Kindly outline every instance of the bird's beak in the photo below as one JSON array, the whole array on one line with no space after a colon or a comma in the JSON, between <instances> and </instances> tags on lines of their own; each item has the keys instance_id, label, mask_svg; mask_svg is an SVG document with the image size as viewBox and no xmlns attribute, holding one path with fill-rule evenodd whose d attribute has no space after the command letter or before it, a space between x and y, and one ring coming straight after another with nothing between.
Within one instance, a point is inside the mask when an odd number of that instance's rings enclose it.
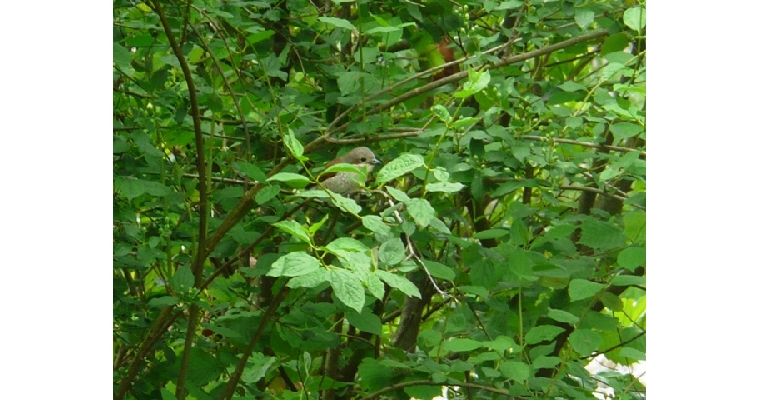
<instances>
[{"instance_id":1,"label":"bird's beak","mask_svg":"<svg viewBox=\"0 0 760 400\"><path fill-rule=\"evenodd\" d=\"M377 165L382 164L383 164L383 162L377 158L376 157L372 163Z\"/></svg>"}]
</instances>

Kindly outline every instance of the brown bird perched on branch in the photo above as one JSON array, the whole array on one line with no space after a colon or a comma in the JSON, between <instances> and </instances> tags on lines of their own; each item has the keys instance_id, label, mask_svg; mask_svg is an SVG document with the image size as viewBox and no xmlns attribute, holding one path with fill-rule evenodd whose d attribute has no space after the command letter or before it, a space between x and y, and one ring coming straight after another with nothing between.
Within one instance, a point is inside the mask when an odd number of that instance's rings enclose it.
<instances>
[{"instance_id":1,"label":"brown bird perched on branch","mask_svg":"<svg viewBox=\"0 0 760 400\"><path fill-rule=\"evenodd\" d=\"M357 181L361 179L358 173L352 172L337 172L323 175L320 180L323 186L330 191L341 194L345 194L358 191L362 185ZM375 165L382 163L368 147L358 147L335 159L328 163L325 168L328 168L334 165L343 163L352 165L364 170L367 175Z\"/></svg>"}]
</instances>

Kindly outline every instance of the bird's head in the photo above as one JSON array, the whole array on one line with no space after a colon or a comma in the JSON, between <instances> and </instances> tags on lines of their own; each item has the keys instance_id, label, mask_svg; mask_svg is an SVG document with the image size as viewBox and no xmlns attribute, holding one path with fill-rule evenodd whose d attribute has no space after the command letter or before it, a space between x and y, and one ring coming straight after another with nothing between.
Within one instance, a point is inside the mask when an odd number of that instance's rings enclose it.
<instances>
[{"instance_id":1,"label":"bird's head","mask_svg":"<svg viewBox=\"0 0 760 400\"><path fill-rule=\"evenodd\" d=\"M374 166L382 163L368 147L357 147L328 163L326 167L342 163L350 164L360 168L366 168L367 172L371 171Z\"/></svg>"}]
</instances>

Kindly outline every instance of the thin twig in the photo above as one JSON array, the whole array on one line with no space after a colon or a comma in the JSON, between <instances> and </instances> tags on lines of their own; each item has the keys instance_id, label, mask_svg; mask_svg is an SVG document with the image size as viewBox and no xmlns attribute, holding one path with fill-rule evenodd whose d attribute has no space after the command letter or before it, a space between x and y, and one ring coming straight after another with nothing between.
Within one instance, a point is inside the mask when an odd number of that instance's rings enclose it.
<instances>
[{"instance_id":1,"label":"thin twig","mask_svg":"<svg viewBox=\"0 0 760 400\"><path fill-rule=\"evenodd\" d=\"M619 196L597 188L581 186L562 185L558 187L563 190L569 190L590 192L602 195L608 197L616 199L620 201L625 201L628 197ZM634 207L645 211L645 207L635 204L629 204Z\"/></svg>"},{"instance_id":2,"label":"thin twig","mask_svg":"<svg viewBox=\"0 0 760 400\"><path fill-rule=\"evenodd\" d=\"M561 143L577 145L584 147L606 149L624 152L637 152L644 158L646 158L646 152L638 149L618 146L607 145L600 143L583 142L575 140L559 138L545 137L529 135L525 135L521 136L517 136L516 138L535 141Z\"/></svg>"},{"instance_id":3,"label":"thin twig","mask_svg":"<svg viewBox=\"0 0 760 400\"><path fill-rule=\"evenodd\" d=\"M209 180L216 182L228 183L239 184L246 184L246 181L237 179L219 177L215 177L211 176ZM181 176L185 177L199 179L199 176L196 174L185 173Z\"/></svg>"},{"instance_id":4,"label":"thin twig","mask_svg":"<svg viewBox=\"0 0 760 400\"><path fill-rule=\"evenodd\" d=\"M407 259L412 258L416 260L423 269L434 288L444 299L448 299L452 296L440 289L429 271L426 266L424 262L416 253L413 243L412 239L407 234L407 246L408 254L404 261L409 260ZM392 212L398 223L401 224L404 222L397 209ZM395 207L395 204L388 194L384 192L380 191L386 198L391 208Z\"/></svg>"},{"instance_id":5,"label":"thin twig","mask_svg":"<svg viewBox=\"0 0 760 400\"><path fill-rule=\"evenodd\" d=\"M348 144L371 143L394 139L404 138L409 137L417 137L424 131L420 129L420 130L409 131L407 132L396 133L380 136L371 137L351 138L347 138L335 139L331 137L326 137L325 140L330 143L337 144Z\"/></svg>"}]
</instances>

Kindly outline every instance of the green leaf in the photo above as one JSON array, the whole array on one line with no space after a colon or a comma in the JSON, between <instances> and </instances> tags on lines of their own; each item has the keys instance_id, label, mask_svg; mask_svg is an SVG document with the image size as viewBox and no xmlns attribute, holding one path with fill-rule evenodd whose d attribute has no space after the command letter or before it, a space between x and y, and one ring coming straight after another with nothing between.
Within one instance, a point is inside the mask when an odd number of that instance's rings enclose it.
<instances>
[{"instance_id":1,"label":"green leaf","mask_svg":"<svg viewBox=\"0 0 760 400\"><path fill-rule=\"evenodd\" d=\"M486 288L478 286L471 286L467 285L465 286L459 286L459 290L464 293L469 294L473 294L480 297L484 299L489 299L489 292Z\"/></svg>"},{"instance_id":2,"label":"green leaf","mask_svg":"<svg viewBox=\"0 0 760 400\"><path fill-rule=\"evenodd\" d=\"M216 333L227 337L235 338L242 337L242 336L238 331L228 328L222 326L212 325L206 325L206 327L210 329Z\"/></svg>"},{"instance_id":3,"label":"green leaf","mask_svg":"<svg viewBox=\"0 0 760 400\"><path fill-rule=\"evenodd\" d=\"M276 33L272 30L266 30L264 31L260 31L246 37L246 41L250 44L254 44L268 39Z\"/></svg>"},{"instance_id":4,"label":"green leaf","mask_svg":"<svg viewBox=\"0 0 760 400\"><path fill-rule=\"evenodd\" d=\"M594 11L585 9L576 9L574 16L575 21L581 29L585 29L593 23L595 14Z\"/></svg>"},{"instance_id":5,"label":"green leaf","mask_svg":"<svg viewBox=\"0 0 760 400\"><path fill-rule=\"evenodd\" d=\"M322 219L316 222L311 223L311 224L308 229L309 232L312 236L326 223L330 216L329 214L325 214Z\"/></svg>"},{"instance_id":6,"label":"green leaf","mask_svg":"<svg viewBox=\"0 0 760 400\"><path fill-rule=\"evenodd\" d=\"M361 175L357 180L361 181L365 181L366 179L365 175L365 171L355 166L355 165L343 163L339 163L331 166L326 169L320 173L320 176L328 173L347 172L355 173Z\"/></svg>"},{"instance_id":7,"label":"green leaf","mask_svg":"<svg viewBox=\"0 0 760 400\"><path fill-rule=\"evenodd\" d=\"M575 315L569 312L563 310L553 309L549 309L548 317L560 322L566 322L564 323L574 324L578 322L579 318Z\"/></svg>"},{"instance_id":8,"label":"green leaf","mask_svg":"<svg viewBox=\"0 0 760 400\"><path fill-rule=\"evenodd\" d=\"M454 93L454 97L461 98L468 97L476 93L481 91L488 86L490 79L490 72L487 70L481 71L477 71L470 69L468 75L469 79L463 86L462 90Z\"/></svg>"},{"instance_id":9,"label":"green leaf","mask_svg":"<svg viewBox=\"0 0 760 400\"><path fill-rule=\"evenodd\" d=\"M530 329L525 336L525 343L529 344L533 344L554 339L557 335L563 331L564 329L560 327L551 325L539 325L541 326L536 326Z\"/></svg>"},{"instance_id":10,"label":"green leaf","mask_svg":"<svg viewBox=\"0 0 760 400\"><path fill-rule=\"evenodd\" d=\"M630 271L634 271L637 267L642 266L646 266L646 249L639 247L630 247L625 249L618 254L617 261L620 266L629 270Z\"/></svg>"},{"instance_id":11,"label":"green leaf","mask_svg":"<svg viewBox=\"0 0 760 400\"><path fill-rule=\"evenodd\" d=\"M483 347L484 343L474 340L466 338L454 338L448 341L447 341L442 344L442 349L454 352L469 352L478 348Z\"/></svg>"},{"instance_id":12,"label":"green leaf","mask_svg":"<svg viewBox=\"0 0 760 400\"><path fill-rule=\"evenodd\" d=\"M500 335L491 341L483 342L483 345L491 349L499 351L505 351L510 353L518 351L520 347L512 338L502 335Z\"/></svg>"},{"instance_id":13,"label":"green leaf","mask_svg":"<svg viewBox=\"0 0 760 400\"><path fill-rule=\"evenodd\" d=\"M276 361L276 357L269 357L264 355L263 353L255 352L250 358L249 363L254 364L251 366L247 366L241 378L242 381L250 384L254 384L266 376L266 372L270 369L271 365Z\"/></svg>"},{"instance_id":14,"label":"green leaf","mask_svg":"<svg viewBox=\"0 0 760 400\"><path fill-rule=\"evenodd\" d=\"M407 202L407 208L410 215L420 227L425 227L429 225L431 220L435 218L435 210L429 203L426 199L414 198Z\"/></svg>"},{"instance_id":15,"label":"green leaf","mask_svg":"<svg viewBox=\"0 0 760 400\"><path fill-rule=\"evenodd\" d=\"M289 280L286 286L293 288L305 287L312 288L316 287L320 285L325 282L328 282L328 272L326 269L320 268L309 273L295 277Z\"/></svg>"},{"instance_id":16,"label":"green leaf","mask_svg":"<svg viewBox=\"0 0 760 400\"><path fill-rule=\"evenodd\" d=\"M334 240L327 245L326 248L335 254L340 251L349 252L365 252L370 250L366 245L359 241L355 239L348 237L341 237Z\"/></svg>"},{"instance_id":17,"label":"green leaf","mask_svg":"<svg viewBox=\"0 0 760 400\"><path fill-rule=\"evenodd\" d=\"M607 165L604 170L599 176L600 181L608 181L622 174L625 171L621 168L617 168L613 166L609 165Z\"/></svg>"},{"instance_id":18,"label":"green leaf","mask_svg":"<svg viewBox=\"0 0 760 400\"><path fill-rule=\"evenodd\" d=\"M532 179L528 179L523 181L509 181L502 184L492 193L492 197L500 197L504 195L512 192L518 189L525 187L538 187L537 183Z\"/></svg>"},{"instance_id":19,"label":"green leaf","mask_svg":"<svg viewBox=\"0 0 760 400\"><path fill-rule=\"evenodd\" d=\"M499 364L499 370L505 378L513 380L517 382L523 382L527 380L530 376L530 370L529 366L525 363L516 361L507 361Z\"/></svg>"},{"instance_id":20,"label":"green leaf","mask_svg":"<svg viewBox=\"0 0 760 400\"><path fill-rule=\"evenodd\" d=\"M440 104L437 104L432 107L431 106L431 111L442 121L445 123L449 123L451 121L451 117L449 111L444 106Z\"/></svg>"},{"instance_id":21,"label":"green leaf","mask_svg":"<svg viewBox=\"0 0 760 400\"><path fill-rule=\"evenodd\" d=\"M383 300L383 297L385 293L385 287L381 280L377 276L373 274L368 274L363 281L366 285L367 289L372 296L379 300Z\"/></svg>"},{"instance_id":22,"label":"green leaf","mask_svg":"<svg viewBox=\"0 0 760 400\"><path fill-rule=\"evenodd\" d=\"M364 304L365 298L364 293L364 289L359 278L353 273L343 269L334 268L329 270L328 278L330 283L337 298L346 305L360 313Z\"/></svg>"},{"instance_id":23,"label":"green leaf","mask_svg":"<svg viewBox=\"0 0 760 400\"><path fill-rule=\"evenodd\" d=\"M236 170L246 175L252 179L258 182L265 182L267 179L266 174L257 166L251 163L243 162L234 162L230 165Z\"/></svg>"},{"instance_id":24,"label":"green leaf","mask_svg":"<svg viewBox=\"0 0 760 400\"><path fill-rule=\"evenodd\" d=\"M605 292L601 295L600 299L604 306L613 311L623 311L624 305L622 301L619 297L614 294L610 292Z\"/></svg>"},{"instance_id":25,"label":"green leaf","mask_svg":"<svg viewBox=\"0 0 760 400\"><path fill-rule=\"evenodd\" d=\"M311 183L311 180L307 177L295 173L285 172L280 172L271 177L267 179L267 182L278 181L285 182L288 186L296 188L302 188Z\"/></svg>"},{"instance_id":26,"label":"green leaf","mask_svg":"<svg viewBox=\"0 0 760 400\"><path fill-rule=\"evenodd\" d=\"M241 244L245 244L247 245L252 243L259 237L259 233L251 231L246 231L242 225L235 225L230 231L230 237L235 241Z\"/></svg>"},{"instance_id":27,"label":"green leaf","mask_svg":"<svg viewBox=\"0 0 760 400\"><path fill-rule=\"evenodd\" d=\"M328 194L325 190L321 189L312 189L308 190L305 190L300 192L295 195L299 197L316 198L330 198L330 194Z\"/></svg>"},{"instance_id":28,"label":"green leaf","mask_svg":"<svg viewBox=\"0 0 760 400\"><path fill-rule=\"evenodd\" d=\"M399 190L389 186L386 188L388 192L392 197L398 201L400 201L408 204L408 203L411 199L403 192Z\"/></svg>"},{"instance_id":29,"label":"green leaf","mask_svg":"<svg viewBox=\"0 0 760 400\"><path fill-rule=\"evenodd\" d=\"M358 383L365 389L371 391L376 391L383 388L386 388L389 382L391 382L394 376L394 370L382 364L373 358L369 357L363 359L358 370L358 374L361 378Z\"/></svg>"},{"instance_id":30,"label":"green leaf","mask_svg":"<svg viewBox=\"0 0 760 400\"><path fill-rule=\"evenodd\" d=\"M551 106L563 104L580 100L584 97L584 94L580 92L564 92L558 91L551 95L549 99L546 104Z\"/></svg>"},{"instance_id":31,"label":"green leaf","mask_svg":"<svg viewBox=\"0 0 760 400\"><path fill-rule=\"evenodd\" d=\"M581 236L579 243L602 251L625 246L625 238L622 229L606 221L600 221L594 218L586 218L581 226Z\"/></svg>"},{"instance_id":32,"label":"green leaf","mask_svg":"<svg viewBox=\"0 0 760 400\"><path fill-rule=\"evenodd\" d=\"M362 82L365 81L367 74L362 72L348 71L349 72L340 73L337 82L341 93L345 96L349 96L354 94L358 91L362 90Z\"/></svg>"},{"instance_id":33,"label":"green leaf","mask_svg":"<svg viewBox=\"0 0 760 400\"><path fill-rule=\"evenodd\" d=\"M450 235L451 233L449 229L440 219L436 218L432 218L430 221L428 226L434 231Z\"/></svg>"},{"instance_id":34,"label":"green leaf","mask_svg":"<svg viewBox=\"0 0 760 400\"><path fill-rule=\"evenodd\" d=\"M120 178L115 180L115 187L121 195L125 197L129 200L131 200L145 193L144 181L137 179L124 178Z\"/></svg>"},{"instance_id":35,"label":"green leaf","mask_svg":"<svg viewBox=\"0 0 760 400\"><path fill-rule=\"evenodd\" d=\"M185 293L194 286L195 279L190 266L188 265L181 265L173 275L170 280L172 286L176 291L181 293Z\"/></svg>"},{"instance_id":36,"label":"green leaf","mask_svg":"<svg viewBox=\"0 0 760 400\"><path fill-rule=\"evenodd\" d=\"M448 171L445 169L441 167L435 167L437 168L433 169L433 174L434 178L441 182L446 182L450 179L450 175Z\"/></svg>"},{"instance_id":37,"label":"green leaf","mask_svg":"<svg viewBox=\"0 0 760 400\"><path fill-rule=\"evenodd\" d=\"M646 354L639 350L629 347L624 347L620 351L618 356L623 357L638 361L646 359Z\"/></svg>"},{"instance_id":38,"label":"green leaf","mask_svg":"<svg viewBox=\"0 0 760 400\"><path fill-rule=\"evenodd\" d=\"M644 131L644 128L640 125L629 122L619 122L611 125L610 130L613 134L616 141L618 141L629 138L635 136Z\"/></svg>"},{"instance_id":39,"label":"green leaf","mask_svg":"<svg viewBox=\"0 0 760 400\"><path fill-rule=\"evenodd\" d=\"M586 91L587 90L586 86L583 85L579 83L571 81L567 81L558 86L561 89L568 92L582 91Z\"/></svg>"},{"instance_id":40,"label":"green leaf","mask_svg":"<svg viewBox=\"0 0 760 400\"><path fill-rule=\"evenodd\" d=\"M177 400L175 396L168 388L162 387L161 389L160 387L161 400Z\"/></svg>"},{"instance_id":41,"label":"green leaf","mask_svg":"<svg viewBox=\"0 0 760 400\"><path fill-rule=\"evenodd\" d=\"M379 260L387 266L392 266L401 262L406 257L405 247L401 239L396 237L382 243L379 248L378 255Z\"/></svg>"},{"instance_id":42,"label":"green leaf","mask_svg":"<svg viewBox=\"0 0 760 400\"><path fill-rule=\"evenodd\" d=\"M576 301L591 297L595 295L605 287L605 285L596 282L592 282L584 279L574 279L570 281L568 291L569 289L569 293L570 301Z\"/></svg>"},{"instance_id":43,"label":"green leaf","mask_svg":"<svg viewBox=\"0 0 760 400\"><path fill-rule=\"evenodd\" d=\"M630 43L628 34L624 32L618 32L607 37L602 45L601 50L601 54L604 55L614 52L621 51L628 47Z\"/></svg>"},{"instance_id":44,"label":"green leaf","mask_svg":"<svg viewBox=\"0 0 760 400\"><path fill-rule=\"evenodd\" d=\"M193 46L195 47L187 54L187 61L191 63L196 63L201 60L202 56L205 54L205 50L201 47L197 46Z\"/></svg>"},{"instance_id":45,"label":"green leaf","mask_svg":"<svg viewBox=\"0 0 760 400\"><path fill-rule=\"evenodd\" d=\"M275 226L290 234L296 238L304 242L309 243L311 242L311 239L308 230L295 221L282 221L272 224Z\"/></svg>"},{"instance_id":46,"label":"green leaf","mask_svg":"<svg viewBox=\"0 0 760 400\"><path fill-rule=\"evenodd\" d=\"M132 134L132 138L137 146L140 152L145 155L151 157L160 158L164 157L164 153L157 148L153 143L151 138L146 132L137 131Z\"/></svg>"},{"instance_id":47,"label":"green leaf","mask_svg":"<svg viewBox=\"0 0 760 400\"><path fill-rule=\"evenodd\" d=\"M362 207L357 204L355 200L343 196L337 193L331 192L329 193L333 196L332 199L336 206L338 206L342 211L357 214L362 211Z\"/></svg>"},{"instance_id":48,"label":"green leaf","mask_svg":"<svg viewBox=\"0 0 760 400\"><path fill-rule=\"evenodd\" d=\"M130 67L131 59L131 54L129 50L119 43L113 42L113 61L116 66L122 69Z\"/></svg>"},{"instance_id":49,"label":"green leaf","mask_svg":"<svg viewBox=\"0 0 760 400\"><path fill-rule=\"evenodd\" d=\"M443 264L433 261L424 260L425 266L432 276L437 278L442 279L453 282L456 276L455 271L451 268Z\"/></svg>"},{"instance_id":50,"label":"green leaf","mask_svg":"<svg viewBox=\"0 0 760 400\"><path fill-rule=\"evenodd\" d=\"M412 171L415 169L424 165L424 160L421 155L405 153L390 162L381 168L377 175L376 181L379 185L402 176L407 173Z\"/></svg>"},{"instance_id":51,"label":"green leaf","mask_svg":"<svg viewBox=\"0 0 760 400\"><path fill-rule=\"evenodd\" d=\"M163 308L168 306L172 306L177 304L181 301L177 298L172 296L163 296L161 297L152 298L152 299L148 301L148 306L154 308Z\"/></svg>"},{"instance_id":52,"label":"green leaf","mask_svg":"<svg viewBox=\"0 0 760 400\"><path fill-rule=\"evenodd\" d=\"M365 32L365 34L384 33L388 33L395 32L401 30L401 28L400 27L392 26L385 26L381 27L376 27L369 30Z\"/></svg>"},{"instance_id":53,"label":"green leaf","mask_svg":"<svg viewBox=\"0 0 760 400\"><path fill-rule=\"evenodd\" d=\"M465 186L458 182L435 182L433 183L427 184L425 188L427 192L442 192L451 193L460 191Z\"/></svg>"},{"instance_id":54,"label":"green leaf","mask_svg":"<svg viewBox=\"0 0 760 400\"><path fill-rule=\"evenodd\" d=\"M225 188L218 189L213 192L214 199L230 199L228 198L239 199L244 195L244 191L242 187L223 187Z\"/></svg>"},{"instance_id":55,"label":"green leaf","mask_svg":"<svg viewBox=\"0 0 760 400\"><path fill-rule=\"evenodd\" d=\"M280 191L280 187L277 185L272 185L270 186L265 186L255 195L255 200L257 204L263 204L273 199L278 195Z\"/></svg>"},{"instance_id":56,"label":"green leaf","mask_svg":"<svg viewBox=\"0 0 760 400\"><path fill-rule=\"evenodd\" d=\"M386 271L380 270L376 270L375 273L379 278L390 286L399 290L408 296L422 298L418 288L410 281L406 278Z\"/></svg>"},{"instance_id":57,"label":"green leaf","mask_svg":"<svg viewBox=\"0 0 760 400\"><path fill-rule=\"evenodd\" d=\"M468 127L473 125L479 121L479 118L471 117L465 117L457 119L451 126L453 128L457 128Z\"/></svg>"},{"instance_id":58,"label":"green leaf","mask_svg":"<svg viewBox=\"0 0 760 400\"><path fill-rule=\"evenodd\" d=\"M495 229L490 229L483 231L475 233L474 238L482 240L485 239L491 239L501 237L510 234L508 230L497 228L493 228Z\"/></svg>"},{"instance_id":59,"label":"green leaf","mask_svg":"<svg viewBox=\"0 0 760 400\"><path fill-rule=\"evenodd\" d=\"M530 232L527 227L526 223L521 219L515 219L512 224L510 231L510 242L516 246L527 246L530 240Z\"/></svg>"},{"instance_id":60,"label":"green leaf","mask_svg":"<svg viewBox=\"0 0 760 400\"><path fill-rule=\"evenodd\" d=\"M627 9L624 13L623 18L625 25L638 32L640 32L646 25L646 10L641 7L634 7Z\"/></svg>"},{"instance_id":61,"label":"green leaf","mask_svg":"<svg viewBox=\"0 0 760 400\"><path fill-rule=\"evenodd\" d=\"M333 17L319 17L318 19L323 22L337 27L352 30L357 29L350 22L344 19Z\"/></svg>"},{"instance_id":62,"label":"green leaf","mask_svg":"<svg viewBox=\"0 0 760 400\"><path fill-rule=\"evenodd\" d=\"M304 149L302 145L295 136L292 130L290 128L284 138L284 142L289 151L294 158L301 160L305 160L308 158L303 157L303 153Z\"/></svg>"},{"instance_id":63,"label":"green leaf","mask_svg":"<svg viewBox=\"0 0 760 400\"><path fill-rule=\"evenodd\" d=\"M384 223L381 217L373 215L369 215L362 217L362 223L364 227L377 234L384 237L390 236L391 230L389 226Z\"/></svg>"},{"instance_id":64,"label":"green leaf","mask_svg":"<svg viewBox=\"0 0 760 400\"><path fill-rule=\"evenodd\" d=\"M625 234L628 239L637 242L643 242L646 236L646 213L643 211L634 211L625 214L623 217Z\"/></svg>"},{"instance_id":65,"label":"green leaf","mask_svg":"<svg viewBox=\"0 0 760 400\"><path fill-rule=\"evenodd\" d=\"M587 356L598 349L602 341L601 336L595 332L589 329L577 329L570 334L568 340L574 350L583 356Z\"/></svg>"},{"instance_id":66,"label":"green leaf","mask_svg":"<svg viewBox=\"0 0 760 400\"><path fill-rule=\"evenodd\" d=\"M278 258L272 265L270 271L265 275L275 277L285 276L288 277L294 277L308 274L321 268L318 260L312 256L304 252L292 252Z\"/></svg>"},{"instance_id":67,"label":"green leaf","mask_svg":"<svg viewBox=\"0 0 760 400\"><path fill-rule=\"evenodd\" d=\"M349 323L361 331L371 333L377 335L382 335L382 323L379 317L371 312L368 308L363 308L361 313L350 311L346 313L346 317Z\"/></svg>"},{"instance_id":68,"label":"green leaf","mask_svg":"<svg viewBox=\"0 0 760 400\"><path fill-rule=\"evenodd\" d=\"M620 275L614 277L611 282L611 286L639 286L646 287L646 278L638 276L626 275Z\"/></svg>"},{"instance_id":69,"label":"green leaf","mask_svg":"<svg viewBox=\"0 0 760 400\"><path fill-rule=\"evenodd\" d=\"M553 368L557 366L561 361L560 357L541 356L532 361L531 367L535 370L545 368Z\"/></svg>"}]
</instances>

